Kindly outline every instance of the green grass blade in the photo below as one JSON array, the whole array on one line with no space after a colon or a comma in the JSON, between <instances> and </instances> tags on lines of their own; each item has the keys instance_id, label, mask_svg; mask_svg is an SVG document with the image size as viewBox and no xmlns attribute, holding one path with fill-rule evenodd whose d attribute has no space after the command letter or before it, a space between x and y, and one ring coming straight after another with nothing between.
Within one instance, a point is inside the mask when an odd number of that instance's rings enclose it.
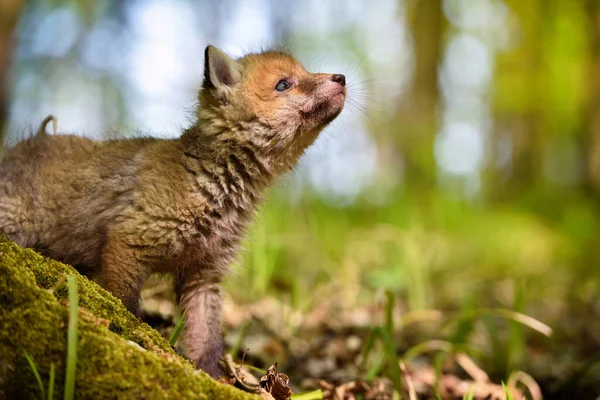
<instances>
[{"instance_id":1,"label":"green grass blade","mask_svg":"<svg viewBox=\"0 0 600 400\"><path fill-rule=\"evenodd\" d=\"M456 324L453 334L450 336L449 341L453 343L462 343L467 342L475 327L475 324L471 320L459 317L456 321L454 318L450 318L445 324ZM477 309L477 300L475 299L473 294L469 294L464 302L462 314L471 313Z\"/></svg>"},{"instance_id":2,"label":"green grass blade","mask_svg":"<svg viewBox=\"0 0 600 400\"><path fill-rule=\"evenodd\" d=\"M394 295L391 290L386 290L385 294L387 298L385 322L385 326L384 328L387 334L392 338L394 331L394 326L393 313L395 305L395 299Z\"/></svg>"},{"instance_id":3,"label":"green grass blade","mask_svg":"<svg viewBox=\"0 0 600 400\"><path fill-rule=\"evenodd\" d=\"M501 384L505 394L506 398L506 400L513 400L513 397L503 381L502 380Z\"/></svg>"},{"instance_id":4,"label":"green grass blade","mask_svg":"<svg viewBox=\"0 0 600 400\"><path fill-rule=\"evenodd\" d=\"M508 330L509 334L505 351L508 359L506 363L508 367L505 372L506 376L509 376L511 371L522 367L526 356L527 347L524 327L520 322L514 321L509 322ZM525 296L522 282L516 282L513 310L522 314L525 309Z\"/></svg>"},{"instance_id":5,"label":"green grass blade","mask_svg":"<svg viewBox=\"0 0 600 400\"><path fill-rule=\"evenodd\" d=\"M322 400L323 398L323 394L321 389L320 389L301 394L291 396L291 400Z\"/></svg>"},{"instance_id":6,"label":"green grass blade","mask_svg":"<svg viewBox=\"0 0 600 400\"><path fill-rule=\"evenodd\" d=\"M78 333L78 297L76 279L72 276L67 276L69 305L69 321L67 339L67 351L66 372L64 394L64 400L74 400L76 367L77 361Z\"/></svg>"},{"instance_id":7,"label":"green grass blade","mask_svg":"<svg viewBox=\"0 0 600 400\"><path fill-rule=\"evenodd\" d=\"M502 321L497 316L489 315L482 315L480 320L488 332L490 365L491 364L493 369L497 371L504 371L505 374L508 369L508 362L509 360L506 339L503 335L499 335L498 333L503 325ZM512 323L512 320L507 322Z\"/></svg>"},{"instance_id":8,"label":"green grass blade","mask_svg":"<svg viewBox=\"0 0 600 400\"><path fill-rule=\"evenodd\" d=\"M47 399L49 400L53 400L54 394L55 373L55 367L54 363L51 363L50 366L49 378L48 389L48 395Z\"/></svg>"},{"instance_id":9,"label":"green grass blade","mask_svg":"<svg viewBox=\"0 0 600 400\"><path fill-rule=\"evenodd\" d=\"M464 320L471 320L487 316L491 316L517 322L530 328L548 337L552 335L553 331L551 327L534 318L524 314L511 310L499 308L479 308L481 309L469 310L449 321L449 323L455 323Z\"/></svg>"},{"instance_id":10,"label":"green grass blade","mask_svg":"<svg viewBox=\"0 0 600 400\"><path fill-rule=\"evenodd\" d=\"M399 358L396 352L396 347L391 336L384 330L381 335L383 340L385 356L389 365L390 369L390 377L394 384L395 389L402 394L402 373L399 364Z\"/></svg>"},{"instance_id":11,"label":"green grass blade","mask_svg":"<svg viewBox=\"0 0 600 400\"><path fill-rule=\"evenodd\" d=\"M406 351L403 356L403 360L410 361L422 354L432 352L442 352L451 353L455 351L455 347L453 343L447 341L434 339L423 342L413 346Z\"/></svg>"},{"instance_id":12,"label":"green grass blade","mask_svg":"<svg viewBox=\"0 0 600 400\"><path fill-rule=\"evenodd\" d=\"M183 329L185 321L185 316L187 312L188 309L186 308L177 322L169 339L169 345L174 346L178 339Z\"/></svg>"},{"instance_id":13,"label":"green grass blade","mask_svg":"<svg viewBox=\"0 0 600 400\"><path fill-rule=\"evenodd\" d=\"M250 320L242 325L239 335L235 343L231 349L229 353L233 356L231 357L236 357L241 347L244 338L250 326Z\"/></svg>"},{"instance_id":14,"label":"green grass blade","mask_svg":"<svg viewBox=\"0 0 600 400\"><path fill-rule=\"evenodd\" d=\"M361 371L366 371L367 367L369 356L374 347L376 339L380 336L381 332L381 328L377 327L377 328L372 329L363 347L362 354L362 361L360 367Z\"/></svg>"},{"instance_id":15,"label":"green grass blade","mask_svg":"<svg viewBox=\"0 0 600 400\"><path fill-rule=\"evenodd\" d=\"M474 395L475 387L476 386L472 385L470 390L469 393L465 393L463 397L463 400L472 400L474 399Z\"/></svg>"},{"instance_id":16,"label":"green grass blade","mask_svg":"<svg viewBox=\"0 0 600 400\"><path fill-rule=\"evenodd\" d=\"M44 386L42 382L41 377L37 368L33 360L29 354L25 352L24 356L28 363L30 368L32 371L38 384L42 398L45 398L45 393Z\"/></svg>"},{"instance_id":17,"label":"green grass blade","mask_svg":"<svg viewBox=\"0 0 600 400\"><path fill-rule=\"evenodd\" d=\"M250 370L254 371L261 374L262 375L266 375L267 373L267 371L258 367L256 367L252 365L244 365L244 368L246 368Z\"/></svg>"},{"instance_id":18,"label":"green grass blade","mask_svg":"<svg viewBox=\"0 0 600 400\"><path fill-rule=\"evenodd\" d=\"M435 374L434 380L434 384L433 388L434 390L434 394L437 400L442 400L441 394L439 390L440 384L440 378L442 374L442 366L444 362L448 356L448 353L443 352L439 352L434 355L432 360Z\"/></svg>"},{"instance_id":19,"label":"green grass blade","mask_svg":"<svg viewBox=\"0 0 600 400\"><path fill-rule=\"evenodd\" d=\"M384 363L384 359L378 359L373 362L373 364L367 372L365 376L365 380L367 381L371 381L376 378L379 374L382 368Z\"/></svg>"}]
</instances>

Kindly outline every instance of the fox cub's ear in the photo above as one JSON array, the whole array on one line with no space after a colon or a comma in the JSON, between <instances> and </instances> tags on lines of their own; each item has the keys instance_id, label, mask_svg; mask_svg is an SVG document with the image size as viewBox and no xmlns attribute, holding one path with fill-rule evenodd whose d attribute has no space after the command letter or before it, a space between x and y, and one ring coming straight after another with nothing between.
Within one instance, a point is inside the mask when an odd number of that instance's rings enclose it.
<instances>
[{"instance_id":1,"label":"fox cub's ear","mask_svg":"<svg viewBox=\"0 0 600 400\"><path fill-rule=\"evenodd\" d=\"M213 89L221 90L227 87L233 86L241 81L241 75L240 66L236 61L220 50L210 44L205 51L204 83L204 87Z\"/></svg>"}]
</instances>

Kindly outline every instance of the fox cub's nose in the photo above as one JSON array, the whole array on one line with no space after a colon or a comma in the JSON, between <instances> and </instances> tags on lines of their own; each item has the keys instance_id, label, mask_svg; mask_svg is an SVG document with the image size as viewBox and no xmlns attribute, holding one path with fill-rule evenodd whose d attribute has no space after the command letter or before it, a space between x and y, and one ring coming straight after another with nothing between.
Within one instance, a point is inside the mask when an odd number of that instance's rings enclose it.
<instances>
[{"instance_id":1,"label":"fox cub's nose","mask_svg":"<svg viewBox=\"0 0 600 400\"><path fill-rule=\"evenodd\" d=\"M344 75L342 74L333 74L332 77L332 81L336 82L343 86L347 85L346 84L346 79Z\"/></svg>"}]
</instances>

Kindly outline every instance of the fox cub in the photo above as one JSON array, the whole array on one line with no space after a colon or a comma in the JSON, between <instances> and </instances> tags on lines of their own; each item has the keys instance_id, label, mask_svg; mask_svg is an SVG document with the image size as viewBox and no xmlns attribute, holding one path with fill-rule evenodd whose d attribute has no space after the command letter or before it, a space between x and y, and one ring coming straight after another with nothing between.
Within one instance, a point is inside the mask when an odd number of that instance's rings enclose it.
<instances>
[{"instance_id":1,"label":"fox cub","mask_svg":"<svg viewBox=\"0 0 600 400\"><path fill-rule=\"evenodd\" d=\"M220 283L234 258L241 238L265 190L281 174L291 169L324 128L341 113L346 97L345 75L307 72L297 60L285 52L269 51L233 59L215 47L209 45L205 51L204 80L199 96L196 122L177 139L142 138L105 141L94 141L74 135L49 135L45 133L45 121L36 135L19 143L4 154L0 162L0 232L20 245L33 248L48 256L70 264L89 276L98 278L102 285L120 299L129 310L139 315L140 291L147 277L154 272L168 272L174 275L181 308L187 311L182 337L187 354L199 367L215 378L220 373L217 363L222 354Z\"/></svg>"}]
</instances>

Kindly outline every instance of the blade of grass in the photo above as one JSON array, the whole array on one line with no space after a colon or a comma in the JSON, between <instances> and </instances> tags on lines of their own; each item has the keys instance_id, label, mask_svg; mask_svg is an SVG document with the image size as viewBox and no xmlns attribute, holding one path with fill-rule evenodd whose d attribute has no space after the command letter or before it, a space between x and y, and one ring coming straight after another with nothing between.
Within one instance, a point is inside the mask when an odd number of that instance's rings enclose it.
<instances>
[{"instance_id":1,"label":"blade of grass","mask_svg":"<svg viewBox=\"0 0 600 400\"><path fill-rule=\"evenodd\" d=\"M402 373L399 364L399 358L396 352L396 346L394 345L392 337L385 331L382 331L381 337L383 341L384 347L384 352L387 360L386 361L390 369L390 377L399 393L402 393Z\"/></svg>"},{"instance_id":2,"label":"blade of grass","mask_svg":"<svg viewBox=\"0 0 600 400\"><path fill-rule=\"evenodd\" d=\"M480 319L487 332L487 340L489 340L490 364L491 362L493 370L506 372L508 369L508 362L506 338L498 333L503 325L501 320L494 316L486 314L481 317ZM509 324L513 322L510 320Z\"/></svg>"},{"instance_id":3,"label":"blade of grass","mask_svg":"<svg viewBox=\"0 0 600 400\"><path fill-rule=\"evenodd\" d=\"M476 386L472 385L470 390L468 394L466 392L463 396L463 400L472 400L474 399L474 395L475 387Z\"/></svg>"},{"instance_id":4,"label":"blade of grass","mask_svg":"<svg viewBox=\"0 0 600 400\"><path fill-rule=\"evenodd\" d=\"M531 395L533 400L542 400L543 398L540 386L538 384L531 376L522 371L513 371L508 378L507 385L508 387L515 388L518 382L522 383L527 389Z\"/></svg>"},{"instance_id":5,"label":"blade of grass","mask_svg":"<svg viewBox=\"0 0 600 400\"><path fill-rule=\"evenodd\" d=\"M255 371L263 375L267 374L267 371L263 369L250 365L244 365L245 368Z\"/></svg>"},{"instance_id":6,"label":"blade of grass","mask_svg":"<svg viewBox=\"0 0 600 400\"><path fill-rule=\"evenodd\" d=\"M171 335L169 339L169 345L174 346L178 339L183 329L184 325L185 316L187 312L188 309L186 308L181 315L175 326Z\"/></svg>"},{"instance_id":7,"label":"blade of grass","mask_svg":"<svg viewBox=\"0 0 600 400\"><path fill-rule=\"evenodd\" d=\"M252 249L253 274L252 275L252 291L255 296L260 296L265 294L270 283L274 276L276 264L279 253L269 242L269 231L267 225L270 221L268 220L261 220L257 226L253 236Z\"/></svg>"},{"instance_id":8,"label":"blade of grass","mask_svg":"<svg viewBox=\"0 0 600 400\"><path fill-rule=\"evenodd\" d=\"M479 318L483 316L493 316L518 322L546 336L550 337L553 331L551 327L534 318L524 314L507 309L495 308L479 308L481 309L469 310L456 317L451 319L449 322L450 323Z\"/></svg>"},{"instance_id":9,"label":"blade of grass","mask_svg":"<svg viewBox=\"0 0 600 400\"><path fill-rule=\"evenodd\" d=\"M67 337L67 351L66 372L64 394L64 400L74 400L75 383L75 379L77 359L78 333L78 297L76 279L72 276L67 276L69 305L69 321Z\"/></svg>"},{"instance_id":10,"label":"blade of grass","mask_svg":"<svg viewBox=\"0 0 600 400\"><path fill-rule=\"evenodd\" d=\"M369 336L363 349L363 353L361 365L361 370L365 372L369 356L374 348L376 340L381 338L382 332L383 331L381 327L373 328ZM368 381L374 379L380 372L384 362L385 361L381 358L375 360L373 364L366 373L365 378Z\"/></svg>"},{"instance_id":11,"label":"blade of grass","mask_svg":"<svg viewBox=\"0 0 600 400\"><path fill-rule=\"evenodd\" d=\"M241 328L237 339L230 351L231 356L235 358L237 355L241 347L241 345L246 334L250 326L251 321L247 321L249 322L244 323Z\"/></svg>"},{"instance_id":12,"label":"blade of grass","mask_svg":"<svg viewBox=\"0 0 600 400\"><path fill-rule=\"evenodd\" d=\"M420 355L424 353L428 353L434 351L438 352L441 351L448 353L454 352L454 344L447 341L439 340L435 339L433 340L425 341L410 348L404 353L403 358L405 361L409 361Z\"/></svg>"},{"instance_id":13,"label":"blade of grass","mask_svg":"<svg viewBox=\"0 0 600 400\"><path fill-rule=\"evenodd\" d=\"M375 328L371 330L371 331L367 339L363 348L362 355L362 360L360 370L365 372L369 356L374 347L376 338L380 333L380 328Z\"/></svg>"},{"instance_id":14,"label":"blade of grass","mask_svg":"<svg viewBox=\"0 0 600 400\"><path fill-rule=\"evenodd\" d=\"M384 363L384 359L377 359L373 364L369 370L367 372L365 376L365 380L367 381L371 381L376 377L378 376L382 368Z\"/></svg>"},{"instance_id":15,"label":"blade of grass","mask_svg":"<svg viewBox=\"0 0 600 400\"><path fill-rule=\"evenodd\" d=\"M319 400L323 399L323 394L321 389L319 389L313 391L291 396L291 400Z\"/></svg>"},{"instance_id":16,"label":"blade of grass","mask_svg":"<svg viewBox=\"0 0 600 400\"><path fill-rule=\"evenodd\" d=\"M54 396L53 393L54 393L55 373L55 367L54 363L51 363L50 366L49 378L48 389L48 400L53 400Z\"/></svg>"},{"instance_id":17,"label":"blade of grass","mask_svg":"<svg viewBox=\"0 0 600 400\"><path fill-rule=\"evenodd\" d=\"M386 310L385 319L385 324L384 328L387 334L391 337L393 336L394 327L393 314L395 303L395 299L394 295L390 290L386 290L385 294L387 298Z\"/></svg>"},{"instance_id":18,"label":"blade of grass","mask_svg":"<svg viewBox=\"0 0 600 400\"><path fill-rule=\"evenodd\" d=\"M399 393L402 393L402 372L399 363L399 358L396 351L396 346L393 341L394 333L394 320L393 315L395 304L395 298L393 292L390 290L386 290L385 294L387 298L385 319L385 323L380 336L382 338L384 345L384 354L386 355L387 361L391 369L390 374L395 387Z\"/></svg>"},{"instance_id":19,"label":"blade of grass","mask_svg":"<svg viewBox=\"0 0 600 400\"><path fill-rule=\"evenodd\" d=\"M434 384L433 388L434 390L434 394L437 400L441 400L443 399L440 392L439 388L440 384L440 378L442 374L442 368L443 364L448 356L448 353L443 352L439 352L434 355L432 360L435 374Z\"/></svg>"},{"instance_id":20,"label":"blade of grass","mask_svg":"<svg viewBox=\"0 0 600 400\"><path fill-rule=\"evenodd\" d=\"M516 321L509 322L508 331L509 334L505 351L507 355L507 369L504 374L509 377L511 371L523 367L523 362L526 356L526 340L524 328L522 324ZM515 282L514 304L513 309L517 312L521 312L525 310L525 291L523 288L523 282Z\"/></svg>"},{"instance_id":21,"label":"blade of grass","mask_svg":"<svg viewBox=\"0 0 600 400\"><path fill-rule=\"evenodd\" d=\"M45 398L45 393L44 386L42 382L41 377L37 368L33 360L29 354L24 352L24 356L28 363L30 368L31 369L38 384L42 398L42 399Z\"/></svg>"},{"instance_id":22,"label":"blade of grass","mask_svg":"<svg viewBox=\"0 0 600 400\"><path fill-rule=\"evenodd\" d=\"M513 400L513 397L507 387L503 381L501 383L504 393L506 397L506 400Z\"/></svg>"},{"instance_id":23,"label":"blade of grass","mask_svg":"<svg viewBox=\"0 0 600 400\"><path fill-rule=\"evenodd\" d=\"M462 343L467 342L475 327L475 324L471 321L467 319L463 319L459 316L453 335L449 339L450 342L455 343ZM466 299L464 303L462 313L459 315L464 315L477 309L477 302L473 294L468 294ZM445 324L446 325L454 322L454 318L450 318Z\"/></svg>"}]
</instances>

